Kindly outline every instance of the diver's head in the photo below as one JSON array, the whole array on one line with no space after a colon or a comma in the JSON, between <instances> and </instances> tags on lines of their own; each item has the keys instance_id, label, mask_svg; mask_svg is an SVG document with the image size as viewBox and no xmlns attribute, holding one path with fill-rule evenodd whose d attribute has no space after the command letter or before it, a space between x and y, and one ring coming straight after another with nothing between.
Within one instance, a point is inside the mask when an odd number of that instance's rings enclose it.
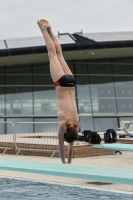
<instances>
[{"instance_id":1,"label":"diver's head","mask_svg":"<svg viewBox=\"0 0 133 200\"><path fill-rule=\"evenodd\" d=\"M64 135L65 141L69 143L73 142L73 141L77 140L78 136L78 134L77 129L73 127L69 127L68 129L67 127L66 133Z\"/></svg>"}]
</instances>

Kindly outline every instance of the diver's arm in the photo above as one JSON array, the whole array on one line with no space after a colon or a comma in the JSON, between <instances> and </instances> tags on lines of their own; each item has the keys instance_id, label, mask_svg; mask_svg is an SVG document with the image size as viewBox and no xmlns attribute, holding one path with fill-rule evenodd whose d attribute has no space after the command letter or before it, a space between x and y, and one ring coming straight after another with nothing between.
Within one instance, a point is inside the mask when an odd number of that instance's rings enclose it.
<instances>
[{"instance_id":1,"label":"diver's arm","mask_svg":"<svg viewBox=\"0 0 133 200\"><path fill-rule=\"evenodd\" d=\"M66 163L65 159L64 146L64 138L65 128L61 125L59 125L58 133L58 137L59 149L60 156L62 163Z\"/></svg>"},{"instance_id":2,"label":"diver's arm","mask_svg":"<svg viewBox=\"0 0 133 200\"><path fill-rule=\"evenodd\" d=\"M72 159L73 155L73 151L74 141L70 143L69 142L68 149L68 162L67 163L71 164Z\"/></svg>"},{"instance_id":3,"label":"diver's arm","mask_svg":"<svg viewBox=\"0 0 133 200\"><path fill-rule=\"evenodd\" d=\"M68 149L68 162L67 163L71 164L72 159L73 155L74 141L70 143L69 142ZM79 132L80 124L78 123L76 127L77 133Z\"/></svg>"}]
</instances>

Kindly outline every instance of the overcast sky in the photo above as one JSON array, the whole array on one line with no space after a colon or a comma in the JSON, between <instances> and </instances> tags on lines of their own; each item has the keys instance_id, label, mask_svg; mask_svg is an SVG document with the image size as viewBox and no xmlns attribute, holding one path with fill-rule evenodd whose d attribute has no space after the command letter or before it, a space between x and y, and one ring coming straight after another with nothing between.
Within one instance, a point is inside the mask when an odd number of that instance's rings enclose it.
<instances>
[{"instance_id":1,"label":"overcast sky","mask_svg":"<svg viewBox=\"0 0 133 200\"><path fill-rule=\"evenodd\" d=\"M0 0L0 39L17 38L25 37L40 36L41 33L36 23L37 19L43 18L48 20L53 28L53 32L57 35L58 30L60 33L67 32L72 33L81 31L81 28L85 32L104 32L129 31L133 31L133 0Z\"/></svg>"}]
</instances>

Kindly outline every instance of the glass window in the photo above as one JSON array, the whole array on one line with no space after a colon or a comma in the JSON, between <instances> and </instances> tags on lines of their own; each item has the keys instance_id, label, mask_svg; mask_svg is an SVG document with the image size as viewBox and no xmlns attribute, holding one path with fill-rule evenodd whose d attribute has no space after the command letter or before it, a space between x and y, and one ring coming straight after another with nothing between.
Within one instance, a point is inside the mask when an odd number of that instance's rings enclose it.
<instances>
[{"instance_id":1,"label":"glass window","mask_svg":"<svg viewBox=\"0 0 133 200\"><path fill-rule=\"evenodd\" d=\"M32 75L32 70L31 65L26 65L27 64L23 65L20 65L6 66L5 71L6 69L6 84L9 85L32 85L32 78L31 73Z\"/></svg>"},{"instance_id":2,"label":"glass window","mask_svg":"<svg viewBox=\"0 0 133 200\"><path fill-rule=\"evenodd\" d=\"M85 60L80 60L82 61L78 60L79 61L75 62L75 73L78 74L88 74L87 64Z\"/></svg>"},{"instance_id":3,"label":"glass window","mask_svg":"<svg viewBox=\"0 0 133 200\"><path fill-rule=\"evenodd\" d=\"M98 60L94 60L88 61L88 68L89 74L112 74L111 65L110 60L108 59L103 59L105 60L101 59L96 59Z\"/></svg>"},{"instance_id":4,"label":"glass window","mask_svg":"<svg viewBox=\"0 0 133 200\"><path fill-rule=\"evenodd\" d=\"M4 68L2 67L0 67L0 85L4 85Z\"/></svg>"},{"instance_id":5,"label":"glass window","mask_svg":"<svg viewBox=\"0 0 133 200\"><path fill-rule=\"evenodd\" d=\"M93 120L93 118L88 116L81 116L79 117L80 121L80 131L83 132L85 130L89 130L94 131Z\"/></svg>"},{"instance_id":6,"label":"glass window","mask_svg":"<svg viewBox=\"0 0 133 200\"><path fill-rule=\"evenodd\" d=\"M133 87L127 86L115 86L115 89L116 97L126 97L124 98L129 97L133 97Z\"/></svg>"},{"instance_id":7,"label":"glass window","mask_svg":"<svg viewBox=\"0 0 133 200\"><path fill-rule=\"evenodd\" d=\"M4 98L4 87L0 87L0 98Z\"/></svg>"},{"instance_id":8,"label":"glass window","mask_svg":"<svg viewBox=\"0 0 133 200\"><path fill-rule=\"evenodd\" d=\"M0 74L4 74L4 67L0 66Z\"/></svg>"},{"instance_id":9,"label":"glass window","mask_svg":"<svg viewBox=\"0 0 133 200\"><path fill-rule=\"evenodd\" d=\"M39 98L39 97L52 98L56 98L56 91L54 86L45 86L41 87L33 87L33 89L34 97Z\"/></svg>"},{"instance_id":10,"label":"glass window","mask_svg":"<svg viewBox=\"0 0 133 200\"><path fill-rule=\"evenodd\" d=\"M36 63L38 64L33 64L33 74L50 74L50 70L49 63Z\"/></svg>"},{"instance_id":11,"label":"glass window","mask_svg":"<svg viewBox=\"0 0 133 200\"><path fill-rule=\"evenodd\" d=\"M32 87L19 87L15 86L17 87L6 87L6 98L16 98L14 97L18 98L18 97L20 98L27 97L25 98L29 97L28 98L32 97Z\"/></svg>"},{"instance_id":12,"label":"glass window","mask_svg":"<svg viewBox=\"0 0 133 200\"><path fill-rule=\"evenodd\" d=\"M123 76L114 76L114 84L117 85L127 85L131 86L132 85L133 87L133 76L127 76L121 75Z\"/></svg>"},{"instance_id":13,"label":"glass window","mask_svg":"<svg viewBox=\"0 0 133 200\"><path fill-rule=\"evenodd\" d=\"M16 115L33 115L33 104L32 99L7 99L6 102L6 114L9 115L9 114Z\"/></svg>"},{"instance_id":14,"label":"glass window","mask_svg":"<svg viewBox=\"0 0 133 200\"><path fill-rule=\"evenodd\" d=\"M112 114L116 113L116 107L115 100L113 99L103 99L93 98L92 101L92 105L93 113L112 113Z\"/></svg>"},{"instance_id":15,"label":"glass window","mask_svg":"<svg viewBox=\"0 0 133 200\"><path fill-rule=\"evenodd\" d=\"M79 85L88 85L89 84L88 77L89 76L83 75L75 75L76 80L76 84Z\"/></svg>"},{"instance_id":16,"label":"glass window","mask_svg":"<svg viewBox=\"0 0 133 200\"><path fill-rule=\"evenodd\" d=\"M66 61L72 73L74 74L73 66L73 62L71 61Z\"/></svg>"},{"instance_id":17,"label":"glass window","mask_svg":"<svg viewBox=\"0 0 133 200\"><path fill-rule=\"evenodd\" d=\"M52 79L50 75L34 75L33 78L33 85L53 85L53 83Z\"/></svg>"},{"instance_id":18,"label":"glass window","mask_svg":"<svg viewBox=\"0 0 133 200\"><path fill-rule=\"evenodd\" d=\"M4 118L0 118L0 123L1 121L0 126L0 134L5 134L5 124L1 122L4 122Z\"/></svg>"},{"instance_id":19,"label":"glass window","mask_svg":"<svg viewBox=\"0 0 133 200\"><path fill-rule=\"evenodd\" d=\"M48 118L34 118L34 122L54 122L52 123L57 122L58 122L58 118L56 117L50 117Z\"/></svg>"},{"instance_id":20,"label":"glass window","mask_svg":"<svg viewBox=\"0 0 133 200\"><path fill-rule=\"evenodd\" d=\"M103 118L99 117L101 118L94 118L94 121L95 131L106 131L107 129L111 129L118 130L118 123L117 118L113 118L109 117L110 118L105 117L107 118Z\"/></svg>"},{"instance_id":21,"label":"glass window","mask_svg":"<svg viewBox=\"0 0 133 200\"><path fill-rule=\"evenodd\" d=\"M19 75L6 75L6 85L32 85L32 76L30 75L21 75L17 74Z\"/></svg>"},{"instance_id":22,"label":"glass window","mask_svg":"<svg viewBox=\"0 0 133 200\"><path fill-rule=\"evenodd\" d=\"M100 75L102 76L95 75L91 75L89 76L90 82L90 84L93 85L97 84L98 85L113 85L113 81L112 76L107 76L109 75L104 76Z\"/></svg>"},{"instance_id":23,"label":"glass window","mask_svg":"<svg viewBox=\"0 0 133 200\"><path fill-rule=\"evenodd\" d=\"M17 134L21 134L20 133L28 135L28 133L33 133L33 124L30 122L33 122L33 118L7 118L7 122L12 122L15 126L16 124L16 128L15 129ZM7 125L7 132L8 134L11 133L10 125ZM23 122L24 123L19 123L19 122Z\"/></svg>"},{"instance_id":24,"label":"glass window","mask_svg":"<svg viewBox=\"0 0 133 200\"><path fill-rule=\"evenodd\" d=\"M27 73L27 75L32 73L32 68L30 63L29 65L23 64L25 65L20 65L6 66L5 70L6 68L6 74L13 74L11 75L16 74L20 74L18 75L22 74L20 75L25 74L26 75Z\"/></svg>"},{"instance_id":25,"label":"glass window","mask_svg":"<svg viewBox=\"0 0 133 200\"><path fill-rule=\"evenodd\" d=\"M34 114L37 115L57 115L57 112L56 99L34 99Z\"/></svg>"},{"instance_id":26,"label":"glass window","mask_svg":"<svg viewBox=\"0 0 133 200\"><path fill-rule=\"evenodd\" d=\"M35 118L34 121L37 122L47 122L43 124L39 123L41 124L37 124L33 125L35 126L35 132L39 133L37 132L44 132L42 133L47 132L47 134L51 134L56 133L56 137L58 133L57 129L58 131L58 127L59 123L55 123L58 122L58 118L56 117L57 118L53 118L49 117L51 118ZM51 123L52 122L54 123Z\"/></svg>"},{"instance_id":27,"label":"glass window","mask_svg":"<svg viewBox=\"0 0 133 200\"><path fill-rule=\"evenodd\" d=\"M84 86L80 85L81 86L77 85L76 87L77 91L77 97L90 97L90 95L89 86L85 86L84 84Z\"/></svg>"},{"instance_id":28,"label":"glass window","mask_svg":"<svg viewBox=\"0 0 133 200\"><path fill-rule=\"evenodd\" d=\"M133 113L133 99L116 99L117 103L118 113Z\"/></svg>"},{"instance_id":29,"label":"glass window","mask_svg":"<svg viewBox=\"0 0 133 200\"><path fill-rule=\"evenodd\" d=\"M114 97L114 88L111 86L90 86L91 92L91 96L94 97Z\"/></svg>"},{"instance_id":30,"label":"glass window","mask_svg":"<svg viewBox=\"0 0 133 200\"><path fill-rule=\"evenodd\" d=\"M4 99L0 99L0 115L4 115L5 113L5 100Z\"/></svg>"},{"instance_id":31,"label":"glass window","mask_svg":"<svg viewBox=\"0 0 133 200\"><path fill-rule=\"evenodd\" d=\"M112 59L113 74L119 74L128 75L132 75L133 73L133 59L131 58L118 59L116 58L117 59Z\"/></svg>"},{"instance_id":32,"label":"glass window","mask_svg":"<svg viewBox=\"0 0 133 200\"><path fill-rule=\"evenodd\" d=\"M0 85L4 85L4 75L0 75Z\"/></svg>"},{"instance_id":33,"label":"glass window","mask_svg":"<svg viewBox=\"0 0 133 200\"><path fill-rule=\"evenodd\" d=\"M91 108L91 103L90 99L86 98L79 98L81 99L77 99L78 104L78 108L79 114L90 113L92 113Z\"/></svg>"}]
</instances>

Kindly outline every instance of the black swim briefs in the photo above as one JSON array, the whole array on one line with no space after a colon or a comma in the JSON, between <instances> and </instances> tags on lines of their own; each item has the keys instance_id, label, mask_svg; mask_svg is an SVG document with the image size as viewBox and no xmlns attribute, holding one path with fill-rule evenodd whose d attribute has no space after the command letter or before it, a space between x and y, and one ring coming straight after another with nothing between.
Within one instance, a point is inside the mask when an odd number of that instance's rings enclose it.
<instances>
[{"instance_id":1,"label":"black swim briefs","mask_svg":"<svg viewBox=\"0 0 133 200\"><path fill-rule=\"evenodd\" d=\"M75 85L75 79L73 75L63 75L58 81L54 82L55 87L56 86L67 87L74 87Z\"/></svg>"}]
</instances>

